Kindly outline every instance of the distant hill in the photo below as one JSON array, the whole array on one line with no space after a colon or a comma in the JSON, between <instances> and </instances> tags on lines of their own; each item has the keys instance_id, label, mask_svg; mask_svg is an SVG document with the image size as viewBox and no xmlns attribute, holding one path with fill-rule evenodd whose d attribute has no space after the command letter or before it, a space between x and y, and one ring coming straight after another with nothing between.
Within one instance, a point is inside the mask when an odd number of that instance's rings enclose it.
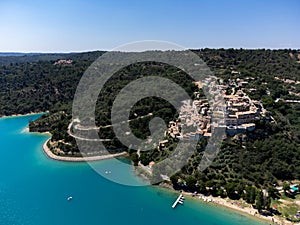
<instances>
[{"instance_id":1,"label":"distant hill","mask_svg":"<svg viewBox=\"0 0 300 225\"><path fill-rule=\"evenodd\" d=\"M0 52L0 56L2 57L3 56L22 56L32 54L40 54L38 53L20 53L16 52L18 53L12 52Z\"/></svg>"},{"instance_id":2,"label":"distant hill","mask_svg":"<svg viewBox=\"0 0 300 225\"><path fill-rule=\"evenodd\" d=\"M75 53L0 53L0 65L14 64L17 63L29 63L41 61L54 61L60 59L84 60L94 60L98 57L104 52L100 51L94 51L96 52Z\"/></svg>"}]
</instances>

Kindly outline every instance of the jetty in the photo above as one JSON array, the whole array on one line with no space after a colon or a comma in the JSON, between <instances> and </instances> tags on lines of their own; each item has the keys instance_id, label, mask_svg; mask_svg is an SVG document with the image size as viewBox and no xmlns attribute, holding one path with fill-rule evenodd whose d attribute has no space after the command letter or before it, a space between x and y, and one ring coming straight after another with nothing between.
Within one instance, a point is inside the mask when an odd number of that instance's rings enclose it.
<instances>
[{"instance_id":1,"label":"jetty","mask_svg":"<svg viewBox=\"0 0 300 225\"><path fill-rule=\"evenodd\" d=\"M183 204L184 200L184 197L181 193L179 196L174 203L173 202L172 208L175 208L176 207L178 203Z\"/></svg>"}]
</instances>

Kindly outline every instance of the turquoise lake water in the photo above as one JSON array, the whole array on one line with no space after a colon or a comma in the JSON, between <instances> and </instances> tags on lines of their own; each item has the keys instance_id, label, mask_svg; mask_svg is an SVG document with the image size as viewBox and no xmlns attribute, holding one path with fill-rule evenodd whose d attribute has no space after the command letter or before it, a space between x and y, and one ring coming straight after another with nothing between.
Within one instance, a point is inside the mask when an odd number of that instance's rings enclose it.
<instances>
[{"instance_id":1,"label":"turquoise lake water","mask_svg":"<svg viewBox=\"0 0 300 225\"><path fill-rule=\"evenodd\" d=\"M41 115L31 115L18 117L0 119L0 138L1 142L0 155L0 225L117 225L121 224L142 225L158 224L187 225L260 225L264 224L249 217L237 214L228 210L189 199L183 204L172 210L171 206L178 194L155 187L131 187L114 183L97 174L87 163L74 163L54 161L48 158L42 150L42 145L50 136L23 132L29 121L35 119ZM108 160L93 163L100 169L113 171L106 176L112 176L121 170L125 179L130 179L134 182L142 182L134 174L130 166L115 164L115 160ZM73 196L73 201L67 201L67 196Z\"/></svg>"}]
</instances>

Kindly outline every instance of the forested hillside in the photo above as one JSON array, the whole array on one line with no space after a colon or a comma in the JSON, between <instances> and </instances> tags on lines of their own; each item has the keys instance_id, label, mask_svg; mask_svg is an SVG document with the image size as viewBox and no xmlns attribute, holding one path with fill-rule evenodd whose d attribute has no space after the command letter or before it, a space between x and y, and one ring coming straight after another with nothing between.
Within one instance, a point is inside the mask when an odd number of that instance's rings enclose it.
<instances>
[{"instance_id":1,"label":"forested hillside","mask_svg":"<svg viewBox=\"0 0 300 225\"><path fill-rule=\"evenodd\" d=\"M71 102L76 89L77 84L84 72L92 62L100 56L103 52L94 52L90 53L66 54L48 54L24 56L10 56L0 57L0 115L8 115L16 113L22 114L26 113L44 111L48 110L53 111L65 109L67 107L70 109ZM54 65L58 59L66 59L66 58L74 61L71 65L60 64Z\"/></svg>"},{"instance_id":2,"label":"forested hillside","mask_svg":"<svg viewBox=\"0 0 300 225\"><path fill-rule=\"evenodd\" d=\"M300 51L294 50L266 50L202 49L193 51L201 57L216 74L226 82L238 78L249 78L249 83L247 88L255 90L248 93L252 99L261 100L264 106L276 122L270 123L263 119L256 122L256 131L237 135L226 139L220 153L212 165L205 172L200 172L196 169L202 155L204 143L199 143L199 148L188 165L172 178L174 186L187 189L200 191L203 186L210 186L215 194L221 192L221 187L229 183L233 184L234 189L240 187L236 184L244 186L268 186L279 181L286 180L300 179L300 103L292 103L285 100L300 100ZM71 118L71 106L76 87L85 70L103 52L91 52L89 53L35 56L0 57L0 115L8 115L16 113L24 113L50 110L49 114L36 121L31 123L31 129L37 131L50 131L53 135L52 140L63 140L72 144L72 146L61 146L66 153L76 153L75 141L69 137L66 131ZM190 78L183 72L176 68L161 64L148 62L127 67L117 73L107 84L100 94L96 108L97 125L101 126L110 125L110 108L115 97L122 88L132 80L142 76L157 75L172 79L186 89L191 96L195 89ZM162 116L166 122L177 117L175 110L168 104L160 99L150 98L138 103L132 111L131 118L154 112L154 116ZM158 161L167 155L171 148L162 153L154 149L138 158L135 152L130 151L132 159L136 162L140 160L146 165L151 161ZM138 137L145 138L149 133L147 122L153 117L143 119L132 122L133 131ZM120 143L115 139L111 129L101 131L100 136L112 138L112 142L107 144L110 148L119 147ZM73 60L71 64L54 64L58 59L68 59ZM177 183L179 177L183 183Z\"/></svg>"}]
</instances>

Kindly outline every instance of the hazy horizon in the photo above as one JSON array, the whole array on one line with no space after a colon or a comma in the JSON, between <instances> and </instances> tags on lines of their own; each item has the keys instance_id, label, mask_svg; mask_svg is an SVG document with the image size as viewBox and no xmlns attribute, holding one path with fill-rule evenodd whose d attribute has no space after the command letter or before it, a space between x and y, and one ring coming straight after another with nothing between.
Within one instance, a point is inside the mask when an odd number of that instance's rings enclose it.
<instances>
[{"instance_id":1,"label":"hazy horizon","mask_svg":"<svg viewBox=\"0 0 300 225\"><path fill-rule=\"evenodd\" d=\"M208 1L199 1L193 0L187 1L179 0L125 1L116 0L112 1L85 1L81 0L67 1L54 0L50 2L40 2L32 0L23 1L19 0L2 0L0 4L0 23L2 32L0 46L0 52L32 52L47 53L82 52L98 50L111 50L120 45L137 41L148 40L161 40L175 43L189 49L208 48L236 48L255 49L259 48L272 49L300 49L298 22L300 18L300 2L296 0L248 1L233 0L229 1L216 0Z\"/></svg>"},{"instance_id":2,"label":"hazy horizon","mask_svg":"<svg viewBox=\"0 0 300 225\"><path fill-rule=\"evenodd\" d=\"M107 51L114 51L112 50L108 50L98 49L94 49L96 50L91 50L75 51L57 52L18 52L0 51L0 54L73 54L89 52L102 51L106 52ZM191 48L188 50L192 50L209 49L226 49L224 50L232 49L237 50L241 49L246 50L283 50L300 50L300 48L262 48L225 48L221 47L217 48L204 47L198 48ZM163 49L162 51L164 51Z\"/></svg>"}]
</instances>

